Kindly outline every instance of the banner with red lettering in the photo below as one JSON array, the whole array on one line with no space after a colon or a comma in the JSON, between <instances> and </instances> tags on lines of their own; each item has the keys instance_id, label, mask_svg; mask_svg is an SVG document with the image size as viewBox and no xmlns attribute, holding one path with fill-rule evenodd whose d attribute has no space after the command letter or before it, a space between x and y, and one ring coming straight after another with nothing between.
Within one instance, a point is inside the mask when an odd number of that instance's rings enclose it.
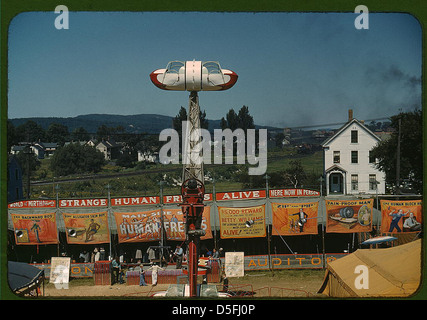
<instances>
[{"instance_id":1,"label":"banner with red lettering","mask_svg":"<svg viewBox=\"0 0 427 320\"><path fill-rule=\"evenodd\" d=\"M270 191L269 189L269 194L270 198L295 197L318 197L320 196L320 192L314 190L306 189L271 189Z\"/></svg>"},{"instance_id":2,"label":"banner with red lettering","mask_svg":"<svg viewBox=\"0 0 427 320\"><path fill-rule=\"evenodd\" d=\"M8 208L16 209L37 208L55 208L56 206L56 200L20 200L22 201L18 201L11 203L8 204Z\"/></svg>"},{"instance_id":3,"label":"banner with red lettering","mask_svg":"<svg viewBox=\"0 0 427 320\"><path fill-rule=\"evenodd\" d=\"M100 212L98 213L62 213L66 230L67 242L71 244L97 244L110 242L110 237L108 220L108 216L107 212Z\"/></svg>"},{"instance_id":4,"label":"banner with red lettering","mask_svg":"<svg viewBox=\"0 0 427 320\"><path fill-rule=\"evenodd\" d=\"M239 200L260 199L266 198L266 191L264 190L252 190L250 191L226 192L222 192L216 193L216 200L219 201Z\"/></svg>"},{"instance_id":5,"label":"banner with red lettering","mask_svg":"<svg viewBox=\"0 0 427 320\"><path fill-rule=\"evenodd\" d=\"M159 197L157 196L144 196L142 197L130 197L112 198L111 201L111 206L130 206L149 205L155 205L159 203Z\"/></svg>"},{"instance_id":6,"label":"banner with red lettering","mask_svg":"<svg viewBox=\"0 0 427 320\"><path fill-rule=\"evenodd\" d=\"M347 233L368 232L372 230L373 199L367 199L363 200L326 200L326 209L327 213L326 232L335 233Z\"/></svg>"},{"instance_id":7,"label":"banner with red lettering","mask_svg":"<svg viewBox=\"0 0 427 320\"><path fill-rule=\"evenodd\" d=\"M11 214L11 217L15 233L15 240L16 244L21 245L56 244L58 243L58 237L55 213L46 213L44 214Z\"/></svg>"},{"instance_id":8,"label":"banner with red lettering","mask_svg":"<svg viewBox=\"0 0 427 320\"><path fill-rule=\"evenodd\" d=\"M308 203L272 203L272 208L273 224L272 235L294 235L317 234L318 232L317 224L318 202L312 202Z\"/></svg>"},{"instance_id":9,"label":"banner with red lettering","mask_svg":"<svg viewBox=\"0 0 427 320\"><path fill-rule=\"evenodd\" d=\"M140 212L130 212L126 213L120 212L114 212L118 235L118 239L119 243L157 241L161 239L161 212L159 208L155 210ZM184 216L181 209L163 209L163 221L167 240L175 240L184 241L186 237L185 234L185 223ZM207 233L201 237L202 240L212 238L212 235L210 221L210 207L206 206L204 209L202 219L202 229Z\"/></svg>"},{"instance_id":10,"label":"banner with red lettering","mask_svg":"<svg viewBox=\"0 0 427 320\"><path fill-rule=\"evenodd\" d=\"M266 237L265 208L265 204L260 206L238 208L240 207L218 207L220 223L220 236L222 239L237 238Z\"/></svg>"},{"instance_id":11,"label":"banner with red lettering","mask_svg":"<svg viewBox=\"0 0 427 320\"><path fill-rule=\"evenodd\" d=\"M381 227L381 232L418 232L422 230L422 200L391 201L387 200L381 200L381 212L382 216Z\"/></svg>"},{"instance_id":12,"label":"banner with red lettering","mask_svg":"<svg viewBox=\"0 0 427 320\"><path fill-rule=\"evenodd\" d=\"M179 204L183 202L182 197L181 195L165 195L167 196L163 196L163 203L166 204ZM207 202L212 201L212 193L205 193L204 196L204 202Z\"/></svg>"},{"instance_id":13,"label":"banner with red lettering","mask_svg":"<svg viewBox=\"0 0 427 320\"><path fill-rule=\"evenodd\" d=\"M107 207L108 205L108 199L104 198L92 198L88 199L63 199L59 200L59 207L65 208L70 207L68 208L85 207Z\"/></svg>"}]
</instances>

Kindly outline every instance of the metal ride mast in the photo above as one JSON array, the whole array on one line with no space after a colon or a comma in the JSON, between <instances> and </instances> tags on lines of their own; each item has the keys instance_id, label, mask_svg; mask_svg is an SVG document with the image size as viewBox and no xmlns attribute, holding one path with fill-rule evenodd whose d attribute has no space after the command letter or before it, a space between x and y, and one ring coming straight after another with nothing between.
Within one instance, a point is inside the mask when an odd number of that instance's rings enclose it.
<instances>
[{"instance_id":1,"label":"metal ride mast","mask_svg":"<svg viewBox=\"0 0 427 320\"><path fill-rule=\"evenodd\" d=\"M204 182L203 161L201 151L200 118L200 110L197 91L191 91L189 99L189 108L186 132L186 137L183 144L183 168L181 193L182 197L182 204L180 204L186 222L185 226L187 247L188 248L187 269L189 280L190 297L197 297L197 283L200 237L204 235L205 231L201 229L202 216L204 208L203 204L205 191Z\"/></svg>"},{"instance_id":2,"label":"metal ride mast","mask_svg":"<svg viewBox=\"0 0 427 320\"><path fill-rule=\"evenodd\" d=\"M159 69L152 72L150 78L154 85L163 90L190 91L188 115L182 154L183 168L181 191L182 199L181 205L185 220L186 241L188 250L187 267L189 282L189 294L191 298L197 296L197 283L200 237L206 233L201 227L202 217L204 207L204 193L205 195L203 164L202 145L200 129L200 109L198 99L198 91L216 91L229 89L236 83L238 76L232 70L221 69L218 62L210 61L206 62L196 61L170 61L165 69Z\"/></svg>"}]
</instances>

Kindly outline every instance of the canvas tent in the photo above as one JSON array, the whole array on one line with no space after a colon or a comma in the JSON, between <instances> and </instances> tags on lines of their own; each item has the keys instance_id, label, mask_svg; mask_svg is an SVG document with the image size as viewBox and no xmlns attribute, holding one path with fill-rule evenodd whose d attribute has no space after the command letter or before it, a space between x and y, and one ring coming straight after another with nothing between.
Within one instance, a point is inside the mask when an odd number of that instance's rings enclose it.
<instances>
[{"instance_id":1,"label":"canvas tent","mask_svg":"<svg viewBox=\"0 0 427 320\"><path fill-rule=\"evenodd\" d=\"M21 296L29 294L34 291L38 296L38 290L40 286L43 282L44 276L44 271L37 268L26 263L16 262L12 261L8 261L8 280L9 286L14 293Z\"/></svg>"},{"instance_id":2,"label":"canvas tent","mask_svg":"<svg viewBox=\"0 0 427 320\"><path fill-rule=\"evenodd\" d=\"M379 249L360 249L347 256L331 262L327 266L324 281L318 292L333 297L406 297L414 294L420 285L421 277L421 238L409 243L395 247ZM358 265L366 266L368 271L368 289L357 289L355 283L356 278L361 273L355 273L355 270Z\"/></svg>"}]
</instances>

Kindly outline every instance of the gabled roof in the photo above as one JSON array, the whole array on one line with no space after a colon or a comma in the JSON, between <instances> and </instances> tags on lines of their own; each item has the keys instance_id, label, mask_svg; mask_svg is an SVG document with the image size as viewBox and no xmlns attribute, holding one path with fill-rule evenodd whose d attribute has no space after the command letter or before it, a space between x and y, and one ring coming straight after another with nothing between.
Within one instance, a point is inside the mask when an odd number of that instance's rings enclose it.
<instances>
[{"instance_id":1,"label":"gabled roof","mask_svg":"<svg viewBox=\"0 0 427 320\"><path fill-rule=\"evenodd\" d=\"M353 119L349 121L344 125L331 137L326 140L322 143L322 147L324 147L328 145L329 144L344 131L353 124L355 123L359 126L370 135L375 139L378 141L381 141L381 139L374 133L368 128L366 126L356 119Z\"/></svg>"},{"instance_id":2,"label":"gabled roof","mask_svg":"<svg viewBox=\"0 0 427 320\"><path fill-rule=\"evenodd\" d=\"M11 148L12 151L17 151L15 152L22 151L24 150L26 146L17 145L13 145Z\"/></svg>"},{"instance_id":3,"label":"gabled roof","mask_svg":"<svg viewBox=\"0 0 427 320\"><path fill-rule=\"evenodd\" d=\"M118 143L117 143L113 140L103 140L96 145L97 146L99 145L102 144L108 148L118 148L122 146Z\"/></svg>"},{"instance_id":4,"label":"gabled roof","mask_svg":"<svg viewBox=\"0 0 427 320\"><path fill-rule=\"evenodd\" d=\"M325 173L332 171L336 171L347 172L346 170L336 164L333 165L324 171L327 172Z\"/></svg>"}]
</instances>

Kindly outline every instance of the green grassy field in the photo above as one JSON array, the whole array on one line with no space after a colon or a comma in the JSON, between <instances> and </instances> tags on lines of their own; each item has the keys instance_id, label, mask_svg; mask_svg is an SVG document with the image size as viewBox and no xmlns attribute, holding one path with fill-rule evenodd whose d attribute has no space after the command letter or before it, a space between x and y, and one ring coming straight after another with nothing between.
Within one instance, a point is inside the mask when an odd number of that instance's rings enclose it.
<instances>
[{"instance_id":1,"label":"green grassy field","mask_svg":"<svg viewBox=\"0 0 427 320\"><path fill-rule=\"evenodd\" d=\"M136 168L124 168L110 164L105 165L102 171L96 175L78 175L63 177L54 177L49 167L51 159L43 159L39 168L32 175L32 181L44 181L44 185L32 184L31 189L31 199L44 198L55 198L57 193L60 198L107 197L109 190L112 197L129 196L159 195L160 191L159 181L166 181L163 187L163 195L178 194L182 171L182 165L178 164L163 165L159 164L148 164L143 170ZM323 169L323 160L321 150L311 154L298 155L292 147L281 150L268 151L267 174L286 170L292 160L300 161L306 173L321 177ZM205 182L206 192L213 192L213 182L211 178L214 178L216 191L221 192L242 190L244 186L240 180L242 174L247 172L248 165L228 164L205 164L204 169L205 175L209 177ZM284 181L283 188L288 187Z\"/></svg>"}]
</instances>

